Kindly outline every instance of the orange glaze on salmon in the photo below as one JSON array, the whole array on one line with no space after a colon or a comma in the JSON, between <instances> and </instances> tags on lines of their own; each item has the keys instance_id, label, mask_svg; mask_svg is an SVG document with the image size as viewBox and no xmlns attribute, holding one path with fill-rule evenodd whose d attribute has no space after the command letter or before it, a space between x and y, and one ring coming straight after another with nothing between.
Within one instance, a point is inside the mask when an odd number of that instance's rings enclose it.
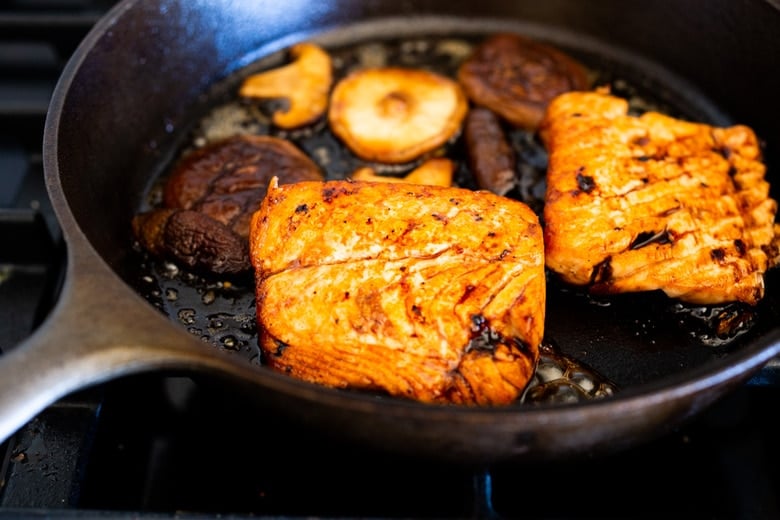
<instances>
[{"instance_id":1,"label":"orange glaze on salmon","mask_svg":"<svg viewBox=\"0 0 780 520\"><path fill-rule=\"evenodd\" d=\"M542 231L537 217L525 204L490 193L457 188L400 183L335 181L279 185L273 180L260 209L254 214L250 230L251 260L255 269L259 339L266 364L298 378L333 387L378 391L423 402L499 405L512 402L521 396L535 369L543 333L545 302L545 281Z\"/></svg>"},{"instance_id":2,"label":"orange glaze on salmon","mask_svg":"<svg viewBox=\"0 0 780 520\"><path fill-rule=\"evenodd\" d=\"M754 306L764 295L764 273L777 264L780 227L774 222L778 203L770 197L757 136L748 126L740 125L722 128L680 120L652 111L637 117L628 115L628 102L603 92L572 92L556 97L549 106L539 131L549 155L544 215L546 265L568 283L586 286L595 294L661 290L671 297L695 304L714 304L740 301Z\"/></svg>"}]
</instances>

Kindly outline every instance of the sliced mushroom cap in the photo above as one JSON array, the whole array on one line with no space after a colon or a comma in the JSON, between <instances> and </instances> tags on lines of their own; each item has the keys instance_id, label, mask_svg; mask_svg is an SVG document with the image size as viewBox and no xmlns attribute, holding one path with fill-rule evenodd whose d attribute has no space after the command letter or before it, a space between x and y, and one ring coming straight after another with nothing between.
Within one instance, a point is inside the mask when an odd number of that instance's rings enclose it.
<instances>
[{"instance_id":1,"label":"sliced mushroom cap","mask_svg":"<svg viewBox=\"0 0 780 520\"><path fill-rule=\"evenodd\" d=\"M169 259L189 269L205 274L238 274L249 270L248 242L249 222L265 196L270 178L278 179L282 184L308 180L324 180L323 173L314 162L291 142L274 136L236 135L192 151L175 164L163 188L163 207L135 215L132 223L133 231L140 245L152 255Z\"/></svg>"},{"instance_id":2,"label":"sliced mushroom cap","mask_svg":"<svg viewBox=\"0 0 780 520\"><path fill-rule=\"evenodd\" d=\"M404 163L418 158L442 146L459 131L468 107L467 98L457 82L428 70L392 67L362 69L352 73L337 83L332 92L328 118L332 131L358 156L366 160L388 163Z\"/></svg>"},{"instance_id":3,"label":"sliced mushroom cap","mask_svg":"<svg viewBox=\"0 0 780 520\"><path fill-rule=\"evenodd\" d=\"M331 56L317 45L309 43L300 43L290 48L290 56L294 61L281 67L249 76L243 82L238 93L241 97L264 99L283 98L287 100L289 105L287 110L277 110L272 117L273 124L285 129L291 129L313 123L325 114L328 102L328 96L333 82Z\"/></svg>"},{"instance_id":4,"label":"sliced mushroom cap","mask_svg":"<svg viewBox=\"0 0 780 520\"><path fill-rule=\"evenodd\" d=\"M452 186L452 181L455 168L455 162L450 159L437 157L429 159L403 177L397 177L386 175L379 175L372 168L367 166L359 168L352 174L350 178L355 181L384 182L389 182L398 183L403 182L415 184L445 186L446 187Z\"/></svg>"},{"instance_id":5,"label":"sliced mushroom cap","mask_svg":"<svg viewBox=\"0 0 780 520\"><path fill-rule=\"evenodd\" d=\"M589 89L590 80L586 68L577 61L558 49L526 37L511 33L499 33L488 38L475 48L473 52L461 65L458 71L458 80L468 96L476 105L489 108L516 127L532 130L536 129L550 100L556 96L568 91Z\"/></svg>"},{"instance_id":6,"label":"sliced mushroom cap","mask_svg":"<svg viewBox=\"0 0 780 520\"><path fill-rule=\"evenodd\" d=\"M273 136L255 135L237 135L208 145L186 155L174 167L164 187L163 198L166 207L195 210L208 215L215 220L222 223L241 236L247 236L250 216L258 207L266 193L268 182L274 176L278 176L281 183L291 183L306 180L323 180L323 172L305 153L290 141Z\"/></svg>"},{"instance_id":7,"label":"sliced mushroom cap","mask_svg":"<svg viewBox=\"0 0 780 520\"><path fill-rule=\"evenodd\" d=\"M171 260L191 270L207 275L234 275L249 272L251 268L246 237L241 237L224 225L205 214L197 211L174 209L157 209L135 215L132 221L133 231L141 246L153 255Z\"/></svg>"}]
</instances>

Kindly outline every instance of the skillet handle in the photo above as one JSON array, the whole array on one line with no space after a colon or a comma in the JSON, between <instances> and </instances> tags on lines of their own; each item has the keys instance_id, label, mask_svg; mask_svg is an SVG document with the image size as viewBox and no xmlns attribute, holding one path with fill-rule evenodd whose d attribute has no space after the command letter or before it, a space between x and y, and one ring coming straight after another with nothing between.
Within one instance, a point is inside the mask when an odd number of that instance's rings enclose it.
<instances>
[{"instance_id":1,"label":"skillet handle","mask_svg":"<svg viewBox=\"0 0 780 520\"><path fill-rule=\"evenodd\" d=\"M5 440L50 404L72 392L98 383L129 374L160 369L207 371L246 379L257 373L248 363L223 355L173 324L121 281L102 261L92 260L84 263L70 254L64 288L56 304L42 325L26 340L7 353L0 355L0 442Z\"/></svg>"}]
</instances>

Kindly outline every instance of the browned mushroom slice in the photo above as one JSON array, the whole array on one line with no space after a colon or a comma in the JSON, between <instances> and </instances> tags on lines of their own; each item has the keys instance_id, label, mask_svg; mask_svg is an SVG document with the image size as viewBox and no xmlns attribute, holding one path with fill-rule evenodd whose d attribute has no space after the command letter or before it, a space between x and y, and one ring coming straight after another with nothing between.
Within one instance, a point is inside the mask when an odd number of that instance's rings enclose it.
<instances>
[{"instance_id":1,"label":"browned mushroom slice","mask_svg":"<svg viewBox=\"0 0 780 520\"><path fill-rule=\"evenodd\" d=\"M438 74L421 69L387 67L363 69L352 73L338 83L332 92L328 118L333 132L357 155L363 159L387 163L404 163L418 158L442 146L459 131L468 106L467 98L457 82Z\"/></svg>"},{"instance_id":2,"label":"browned mushroom slice","mask_svg":"<svg viewBox=\"0 0 780 520\"><path fill-rule=\"evenodd\" d=\"M303 152L290 141L271 136L240 135L216 142L195 151L184 157L173 170L164 188L164 202L166 207L173 208L190 209L204 213L227 226L240 236L247 237L249 219L264 197L271 178L278 175L280 183L291 183L306 180L323 180L323 174L319 167Z\"/></svg>"},{"instance_id":3,"label":"browned mushroom slice","mask_svg":"<svg viewBox=\"0 0 780 520\"><path fill-rule=\"evenodd\" d=\"M270 179L279 176L279 183L292 183L304 180L323 180L323 175L318 166L292 143L276 137L241 135L216 142L190 153L177 163L166 182L163 193L164 207L137 215L133 221L133 231L141 246L153 255L172 260L184 267L203 273L230 274L249 270L247 242L249 220L265 196Z\"/></svg>"},{"instance_id":4,"label":"browned mushroom slice","mask_svg":"<svg viewBox=\"0 0 780 520\"><path fill-rule=\"evenodd\" d=\"M480 188L488 190L499 195L504 195L516 186L515 163L515 154L507 140L498 118L491 110L483 108L474 108L469 113L466 119L464 135L467 147L469 164Z\"/></svg>"},{"instance_id":5,"label":"browned mushroom slice","mask_svg":"<svg viewBox=\"0 0 780 520\"><path fill-rule=\"evenodd\" d=\"M589 89L589 80L586 68L571 57L556 48L517 34L499 33L481 43L459 68L458 79L468 96L475 104L489 108L517 127L533 130L537 127L550 100L556 96L567 91Z\"/></svg>"},{"instance_id":6,"label":"browned mushroom slice","mask_svg":"<svg viewBox=\"0 0 780 520\"><path fill-rule=\"evenodd\" d=\"M249 271L250 266L247 240L205 214L190 210L168 209L159 209L136 215L132 221L133 231L142 247L156 256L167 258L188 269L199 272L217 274L237 274Z\"/></svg>"},{"instance_id":7,"label":"browned mushroom slice","mask_svg":"<svg viewBox=\"0 0 780 520\"><path fill-rule=\"evenodd\" d=\"M455 162L447 158L431 158L426 161L403 177L397 177L386 175L379 175L370 167L362 167L358 169L351 175L351 179L357 181L386 182L391 182L398 183L403 182L415 184L445 186L452 186L452 181L455 168Z\"/></svg>"},{"instance_id":8,"label":"browned mushroom slice","mask_svg":"<svg viewBox=\"0 0 780 520\"><path fill-rule=\"evenodd\" d=\"M290 48L290 55L294 61L281 67L249 76L243 81L238 94L243 97L264 99L283 98L287 100L289 105L288 110L277 110L272 117L273 123L281 128L292 129L312 123L324 115L327 108L329 91L332 85L332 65L330 55L317 45L310 43L300 43Z\"/></svg>"}]
</instances>

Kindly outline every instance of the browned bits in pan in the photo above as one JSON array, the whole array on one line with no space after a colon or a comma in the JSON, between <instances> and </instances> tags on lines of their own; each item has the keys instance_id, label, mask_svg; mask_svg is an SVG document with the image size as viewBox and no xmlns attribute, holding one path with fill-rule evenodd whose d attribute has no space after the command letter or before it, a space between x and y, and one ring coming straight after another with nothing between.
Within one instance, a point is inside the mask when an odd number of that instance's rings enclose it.
<instances>
[{"instance_id":1,"label":"browned bits in pan","mask_svg":"<svg viewBox=\"0 0 780 520\"><path fill-rule=\"evenodd\" d=\"M277 110L272 117L273 123L281 128L291 129L313 123L324 115L327 109L329 92L333 82L331 56L318 46L310 43L300 43L290 48L290 55L294 61L281 67L249 76L243 82L239 91L240 96L248 98L271 99L286 99L288 106L286 110Z\"/></svg>"},{"instance_id":2,"label":"browned bits in pan","mask_svg":"<svg viewBox=\"0 0 780 520\"><path fill-rule=\"evenodd\" d=\"M361 69L352 73L337 83L332 93L328 116L331 129L338 138L359 157L366 160L388 163L405 163L419 158L443 145L460 131L461 124L468 108L467 99L458 83L449 78L423 69L389 67Z\"/></svg>"},{"instance_id":3,"label":"browned bits in pan","mask_svg":"<svg viewBox=\"0 0 780 520\"><path fill-rule=\"evenodd\" d=\"M134 222L135 235L150 252L178 261L197 271L223 274L246 271L249 265L247 243L251 216L264 197L271 178L277 175L283 184L305 180L321 180L323 176L318 166L292 143L276 137L242 135L215 142L189 153L176 165L165 184L163 194L164 208L137 216ZM226 248L222 255L218 254L218 248ZM238 260L239 249L244 259Z\"/></svg>"},{"instance_id":4,"label":"browned bits in pan","mask_svg":"<svg viewBox=\"0 0 780 520\"><path fill-rule=\"evenodd\" d=\"M476 47L472 55L463 62L458 71L458 79L470 99L477 105L489 108L517 127L533 130L537 127L550 100L562 93L574 90L585 90L589 88L589 80L586 67L558 49L526 37L509 33L500 33L489 38Z\"/></svg>"},{"instance_id":5,"label":"browned bits in pan","mask_svg":"<svg viewBox=\"0 0 780 520\"><path fill-rule=\"evenodd\" d=\"M467 147L469 164L479 187L500 195L505 195L516 186L515 164L515 154L504 133L499 119L491 110L483 108L472 108L467 116L465 125L464 136Z\"/></svg>"}]
</instances>

